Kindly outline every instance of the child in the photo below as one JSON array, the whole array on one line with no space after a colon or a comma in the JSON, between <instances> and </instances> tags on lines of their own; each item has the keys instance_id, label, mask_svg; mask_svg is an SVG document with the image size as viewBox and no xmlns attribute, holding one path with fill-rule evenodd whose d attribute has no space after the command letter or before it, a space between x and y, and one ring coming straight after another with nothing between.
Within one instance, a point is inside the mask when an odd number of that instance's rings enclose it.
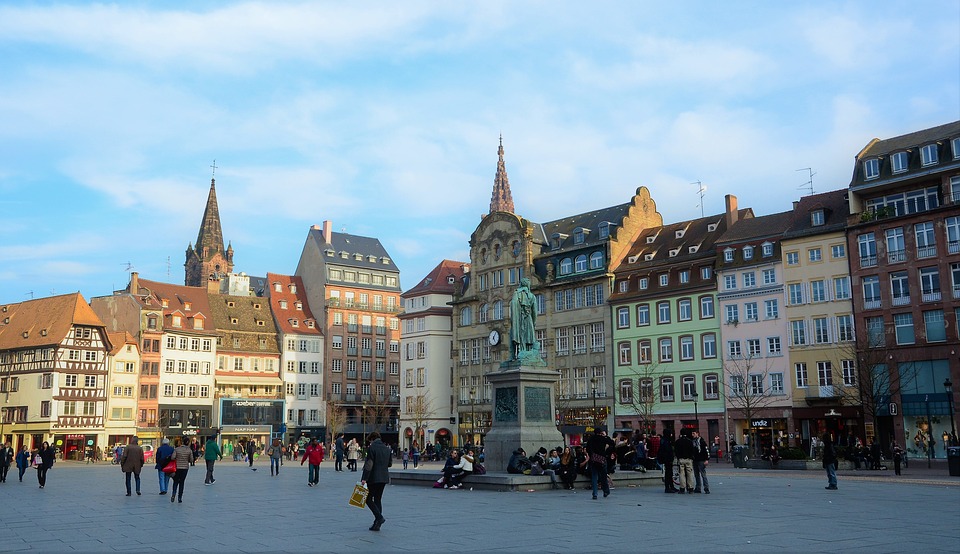
<instances>
[{"instance_id":1,"label":"child","mask_svg":"<svg viewBox=\"0 0 960 554\"><path fill-rule=\"evenodd\" d=\"M406 470L408 466L409 456L409 449L405 448L402 453L402 457L403 469Z\"/></svg>"}]
</instances>

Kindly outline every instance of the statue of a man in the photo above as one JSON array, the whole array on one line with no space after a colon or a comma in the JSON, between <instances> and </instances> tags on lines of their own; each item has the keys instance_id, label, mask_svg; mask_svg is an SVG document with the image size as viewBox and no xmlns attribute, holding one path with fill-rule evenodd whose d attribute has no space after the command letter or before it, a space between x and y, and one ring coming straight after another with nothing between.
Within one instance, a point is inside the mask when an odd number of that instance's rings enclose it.
<instances>
[{"instance_id":1,"label":"statue of a man","mask_svg":"<svg viewBox=\"0 0 960 554\"><path fill-rule=\"evenodd\" d=\"M537 309L537 303L535 295L530 291L530 279L525 277L520 279L520 285L515 292L511 300L511 321L510 338L514 351L515 359L519 359L524 352L540 349L535 337L535 328Z\"/></svg>"}]
</instances>

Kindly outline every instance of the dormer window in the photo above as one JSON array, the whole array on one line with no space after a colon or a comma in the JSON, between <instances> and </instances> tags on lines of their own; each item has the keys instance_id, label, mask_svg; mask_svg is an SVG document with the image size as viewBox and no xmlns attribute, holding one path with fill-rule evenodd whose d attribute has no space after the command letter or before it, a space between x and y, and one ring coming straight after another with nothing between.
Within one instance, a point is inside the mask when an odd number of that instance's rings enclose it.
<instances>
[{"instance_id":1,"label":"dormer window","mask_svg":"<svg viewBox=\"0 0 960 554\"><path fill-rule=\"evenodd\" d=\"M290 319L292 320L289 320L292 327L296 328L300 325L299 324L298 320L294 319Z\"/></svg>"},{"instance_id":2,"label":"dormer window","mask_svg":"<svg viewBox=\"0 0 960 554\"><path fill-rule=\"evenodd\" d=\"M295 303L295 309L299 311L302 311L303 307L302 306L302 302L298 301L296 302Z\"/></svg>"},{"instance_id":3,"label":"dormer window","mask_svg":"<svg viewBox=\"0 0 960 554\"><path fill-rule=\"evenodd\" d=\"M262 306L258 303L254 303L253 306L254 309L259 310L261 307Z\"/></svg>"},{"instance_id":4,"label":"dormer window","mask_svg":"<svg viewBox=\"0 0 960 554\"><path fill-rule=\"evenodd\" d=\"M761 245L762 247L762 257L768 257L773 255L773 244L769 242L766 242Z\"/></svg>"},{"instance_id":5,"label":"dormer window","mask_svg":"<svg viewBox=\"0 0 960 554\"><path fill-rule=\"evenodd\" d=\"M599 233L599 238L604 239L608 237L610 233L610 222L601 222L598 229Z\"/></svg>"},{"instance_id":6,"label":"dormer window","mask_svg":"<svg viewBox=\"0 0 960 554\"><path fill-rule=\"evenodd\" d=\"M297 292L297 288L296 284L292 283L289 286L289 290L291 294L296 294Z\"/></svg>"},{"instance_id":7,"label":"dormer window","mask_svg":"<svg viewBox=\"0 0 960 554\"><path fill-rule=\"evenodd\" d=\"M876 179L879 175L879 161L877 158L874 158L863 161L864 176L865 180Z\"/></svg>"},{"instance_id":8,"label":"dormer window","mask_svg":"<svg viewBox=\"0 0 960 554\"><path fill-rule=\"evenodd\" d=\"M193 328L199 330L205 329L204 328L204 322L205 322L204 318L200 317L194 317L193 320Z\"/></svg>"},{"instance_id":9,"label":"dormer window","mask_svg":"<svg viewBox=\"0 0 960 554\"><path fill-rule=\"evenodd\" d=\"M453 276L448 276L447 280L448 284L454 284L456 281L455 277Z\"/></svg>"},{"instance_id":10,"label":"dormer window","mask_svg":"<svg viewBox=\"0 0 960 554\"><path fill-rule=\"evenodd\" d=\"M275 283L274 284L274 291L277 292L282 292L282 287L281 283L277 282Z\"/></svg>"},{"instance_id":11,"label":"dormer window","mask_svg":"<svg viewBox=\"0 0 960 554\"><path fill-rule=\"evenodd\" d=\"M391 264L390 263L390 259L386 257L382 257L381 260L382 264L387 265Z\"/></svg>"},{"instance_id":12,"label":"dormer window","mask_svg":"<svg viewBox=\"0 0 960 554\"><path fill-rule=\"evenodd\" d=\"M692 254L697 252L699 248L699 245L693 245L688 248L688 253Z\"/></svg>"},{"instance_id":13,"label":"dormer window","mask_svg":"<svg viewBox=\"0 0 960 554\"><path fill-rule=\"evenodd\" d=\"M743 249L743 256L745 260L749 260L753 258L754 248L751 246L745 246Z\"/></svg>"},{"instance_id":14,"label":"dormer window","mask_svg":"<svg viewBox=\"0 0 960 554\"><path fill-rule=\"evenodd\" d=\"M355 254L354 256L354 260L357 261L362 261L363 259L363 255L361 254Z\"/></svg>"},{"instance_id":15,"label":"dormer window","mask_svg":"<svg viewBox=\"0 0 960 554\"><path fill-rule=\"evenodd\" d=\"M649 282L647 277L643 277L638 280L638 286L640 290L645 290L648 288L648 284Z\"/></svg>"},{"instance_id":16,"label":"dormer window","mask_svg":"<svg viewBox=\"0 0 960 554\"><path fill-rule=\"evenodd\" d=\"M821 209L811 212L811 226L820 226L824 225L825 221L825 217L824 210Z\"/></svg>"},{"instance_id":17,"label":"dormer window","mask_svg":"<svg viewBox=\"0 0 960 554\"><path fill-rule=\"evenodd\" d=\"M908 156L907 152L895 152L891 157L891 165L893 174L901 173L907 171L908 167Z\"/></svg>"},{"instance_id":18,"label":"dormer window","mask_svg":"<svg viewBox=\"0 0 960 554\"><path fill-rule=\"evenodd\" d=\"M367 258L367 261L371 263L376 263L377 259L377 257L373 255L369 255Z\"/></svg>"},{"instance_id":19,"label":"dormer window","mask_svg":"<svg viewBox=\"0 0 960 554\"><path fill-rule=\"evenodd\" d=\"M184 306L185 311L191 311L192 307L192 305L190 302L186 302L185 301Z\"/></svg>"},{"instance_id":20,"label":"dormer window","mask_svg":"<svg viewBox=\"0 0 960 554\"><path fill-rule=\"evenodd\" d=\"M325 255L328 257L332 257L335 255L335 251L331 249L327 249L326 251L325 249Z\"/></svg>"},{"instance_id":21,"label":"dormer window","mask_svg":"<svg viewBox=\"0 0 960 554\"><path fill-rule=\"evenodd\" d=\"M953 158L955 160L960 159L960 137L951 139L951 143Z\"/></svg>"},{"instance_id":22,"label":"dormer window","mask_svg":"<svg viewBox=\"0 0 960 554\"><path fill-rule=\"evenodd\" d=\"M924 166L932 165L938 163L938 157L937 144L928 144L921 147L921 165Z\"/></svg>"},{"instance_id":23,"label":"dormer window","mask_svg":"<svg viewBox=\"0 0 960 554\"><path fill-rule=\"evenodd\" d=\"M649 254L645 254L644 259L646 261L652 261L655 255L655 253L647 253Z\"/></svg>"},{"instance_id":24,"label":"dormer window","mask_svg":"<svg viewBox=\"0 0 960 554\"><path fill-rule=\"evenodd\" d=\"M182 317L178 315L174 315L172 318L172 323L173 327L177 327L178 328L182 327Z\"/></svg>"},{"instance_id":25,"label":"dormer window","mask_svg":"<svg viewBox=\"0 0 960 554\"><path fill-rule=\"evenodd\" d=\"M713 224L709 224L707 228L707 232L712 232L716 231L717 227L717 224L715 223L711 223Z\"/></svg>"},{"instance_id":26,"label":"dormer window","mask_svg":"<svg viewBox=\"0 0 960 554\"><path fill-rule=\"evenodd\" d=\"M680 229L675 232L675 238L679 239L683 237L685 233L685 229Z\"/></svg>"},{"instance_id":27,"label":"dormer window","mask_svg":"<svg viewBox=\"0 0 960 554\"><path fill-rule=\"evenodd\" d=\"M585 240L585 233L583 228L577 228L574 233L574 244L582 244Z\"/></svg>"},{"instance_id":28,"label":"dormer window","mask_svg":"<svg viewBox=\"0 0 960 554\"><path fill-rule=\"evenodd\" d=\"M646 238L646 242L647 244L651 244L656 240L656 236L649 236Z\"/></svg>"},{"instance_id":29,"label":"dormer window","mask_svg":"<svg viewBox=\"0 0 960 554\"><path fill-rule=\"evenodd\" d=\"M734 259L734 251L732 248L728 248L724 250L724 261L727 262L732 262Z\"/></svg>"},{"instance_id":30,"label":"dormer window","mask_svg":"<svg viewBox=\"0 0 960 554\"><path fill-rule=\"evenodd\" d=\"M161 300L163 309L164 308L168 308L169 306L169 300L165 298Z\"/></svg>"},{"instance_id":31,"label":"dormer window","mask_svg":"<svg viewBox=\"0 0 960 554\"><path fill-rule=\"evenodd\" d=\"M228 301L227 304L228 307L235 307L235 302L233 301Z\"/></svg>"},{"instance_id":32,"label":"dormer window","mask_svg":"<svg viewBox=\"0 0 960 554\"><path fill-rule=\"evenodd\" d=\"M573 267L573 263L571 258L564 258L560 261L560 265L559 267L560 271L560 275L567 275L572 273Z\"/></svg>"},{"instance_id":33,"label":"dormer window","mask_svg":"<svg viewBox=\"0 0 960 554\"><path fill-rule=\"evenodd\" d=\"M308 328L314 328L315 324L316 323L312 320L306 320L305 322Z\"/></svg>"},{"instance_id":34,"label":"dormer window","mask_svg":"<svg viewBox=\"0 0 960 554\"><path fill-rule=\"evenodd\" d=\"M349 257L349 253L345 251L341 251L340 253L340 257L343 259L348 259Z\"/></svg>"},{"instance_id":35,"label":"dormer window","mask_svg":"<svg viewBox=\"0 0 960 554\"><path fill-rule=\"evenodd\" d=\"M279 307L282 309L287 309L288 305L288 304L286 300L280 300L279 303Z\"/></svg>"},{"instance_id":36,"label":"dormer window","mask_svg":"<svg viewBox=\"0 0 960 554\"><path fill-rule=\"evenodd\" d=\"M262 327L266 326L265 325L265 322L262 320L256 320L256 325Z\"/></svg>"},{"instance_id":37,"label":"dormer window","mask_svg":"<svg viewBox=\"0 0 960 554\"><path fill-rule=\"evenodd\" d=\"M563 241L569 236L561 233L554 233L551 238L551 243L554 250L561 248Z\"/></svg>"},{"instance_id":38,"label":"dormer window","mask_svg":"<svg viewBox=\"0 0 960 554\"><path fill-rule=\"evenodd\" d=\"M240 322L239 321L238 318L231 318L231 324L236 325Z\"/></svg>"},{"instance_id":39,"label":"dormer window","mask_svg":"<svg viewBox=\"0 0 960 554\"><path fill-rule=\"evenodd\" d=\"M681 249L677 248L669 251L669 255L670 257L674 257L678 255L680 250Z\"/></svg>"}]
</instances>

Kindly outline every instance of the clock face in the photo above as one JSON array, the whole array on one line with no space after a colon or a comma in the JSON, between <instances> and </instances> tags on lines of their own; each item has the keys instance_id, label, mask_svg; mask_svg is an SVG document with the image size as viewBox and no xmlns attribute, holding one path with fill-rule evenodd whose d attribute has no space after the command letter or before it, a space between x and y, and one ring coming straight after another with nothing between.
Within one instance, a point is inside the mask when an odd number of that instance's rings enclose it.
<instances>
[{"instance_id":1,"label":"clock face","mask_svg":"<svg viewBox=\"0 0 960 554\"><path fill-rule=\"evenodd\" d=\"M490 332L488 338L489 344L493 346L499 344L500 340L500 334L496 329Z\"/></svg>"}]
</instances>

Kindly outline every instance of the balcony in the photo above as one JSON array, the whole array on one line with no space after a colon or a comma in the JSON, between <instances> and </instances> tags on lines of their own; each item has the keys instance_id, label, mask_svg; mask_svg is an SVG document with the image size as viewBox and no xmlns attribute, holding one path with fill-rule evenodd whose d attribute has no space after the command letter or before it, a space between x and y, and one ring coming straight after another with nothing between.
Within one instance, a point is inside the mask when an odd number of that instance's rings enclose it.
<instances>
[{"instance_id":1,"label":"balcony","mask_svg":"<svg viewBox=\"0 0 960 554\"><path fill-rule=\"evenodd\" d=\"M862 268L869 267L873 267L877 266L878 262L876 255L872 255L868 256L860 256L860 267Z\"/></svg>"},{"instance_id":2,"label":"balcony","mask_svg":"<svg viewBox=\"0 0 960 554\"><path fill-rule=\"evenodd\" d=\"M376 380L384 380L386 379L386 375L384 371L376 371L375 376Z\"/></svg>"},{"instance_id":3,"label":"balcony","mask_svg":"<svg viewBox=\"0 0 960 554\"><path fill-rule=\"evenodd\" d=\"M940 302L942 299L942 293L939 291L933 291L929 292L924 292L921 298L922 302L926 303L931 302Z\"/></svg>"},{"instance_id":4,"label":"balcony","mask_svg":"<svg viewBox=\"0 0 960 554\"><path fill-rule=\"evenodd\" d=\"M955 254L960 253L960 241L952 241L948 243L948 254Z\"/></svg>"},{"instance_id":5,"label":"balcony","mask_svg":"<svg viewBox=\"0 0 960 554\"><path fill-rule=\"evenodd\" d=\"M345 350L347 350L347 354L352 356L356 356L358 351L356 347L349 347Z\"/></svg>"},{"instance_id":6,"label":"balcony","mask_svg":"<svg viewBox=\"0 0 960 554\"><path fill-rule=\"evenodd\" d=\"M347 328L348 328L348 332L355 333L358 331L358 324L354 323L348 323Z\"/></svg>"},{"instance_id":7,"label":"balcony","mask_svg":"<svg viewBox=\"0 0 960 554\"><path fill-rule=\"evenodd\" d=\"M372 349L368 348L362 348L361 351L361 355L365 357L371 357L372 355Z\"/></svg>"},{"instance_id":8,"label":"balcony","mask_svg":"<svg viewBox=\"0 0 960 554\"><path fill-rule=\"evenodd\" d=\"M881 299L866 299L863 304L865 310L876 309L881 309Z\"/></svg>"},{"instance_id":9,"label":"balcony","mask_svg":"<svg viewBox=\"0 0 960 554\"><path fill-rule=\"evenodd\" d=\"M960 299L960 285L954 285L952 291L953 289L953 298L956 299Z\"/></svg>"},{"instance_id":10,"label":"balcony","mask_svg":"<svg viewBox=\"0 0 960 554\"><path fill-rule=\"evenodd\" d=\"M355 370L348 370L346 373L346 377L349 379L356 379L357 377L357 371Z\"/></svg>"},{"instance_id":11,"label":"balcony","mask_svg":"<svg viewBox=\"0 0 960 554\"><path fill-rule=\"evenodd\" d=\"M917 252L917 259L937 257L937 252L935 244L929 246L918 247Z\"/></svg>"},{"instance_id":12,"label":"balcony","mask_svg":"<svg viewBox=\"0 0 960 554\"><path fill-rule=\"evenodd\" d=\"M906 261L906 250L895 250L893 251L888 251L887 254L888 263L901 263Z\"/></svg>"},{"instance_id":13,"label":"balcony","mask_svg":"<svg viewBox=\"0 0 960 554\"><path fill-rule=\"evenodd\" d=\"M361 378L367 380L371 379L372 374L371 373L370 371L362 371L361 376Z\"/></svg>"},{"instance_id":14,"label":"balcony","mask_svg":"<svg viewBox=\"0 0 960 554\"><path fill-rule=\"evenodd\" d=\"M386 351L383 349L377 349L376 352L376 357L381 358L385 358L386 356Z\"/></svg>"},{"instance_id":15,"label":"balcony","mask_svg":"<svg viewBox=\"0 0 960 554\"><path fill-rule=\"evenodd\" d=\"M904 295L902 296L894 296L892 300L892 306L905 306L910 304L910 295Z\"/></svg>"}]
</instances>

